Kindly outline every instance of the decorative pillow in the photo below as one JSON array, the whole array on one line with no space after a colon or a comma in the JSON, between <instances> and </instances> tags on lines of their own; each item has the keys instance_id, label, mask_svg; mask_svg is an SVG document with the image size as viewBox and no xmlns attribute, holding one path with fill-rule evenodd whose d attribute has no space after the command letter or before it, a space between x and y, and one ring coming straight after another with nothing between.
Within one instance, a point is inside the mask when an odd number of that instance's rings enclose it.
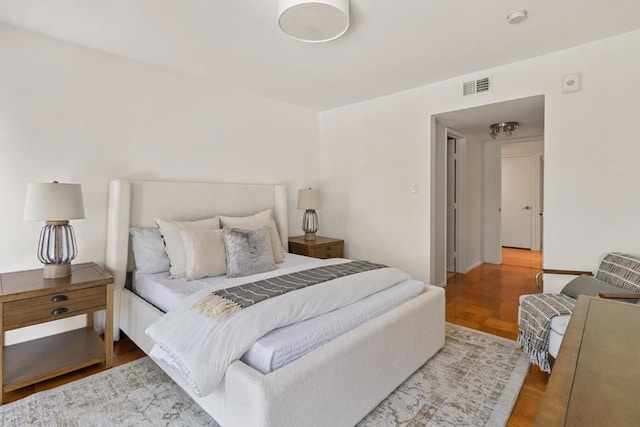
<instances>
[{"instance_id":1,"label":"decorative pillow","mask_svg":"<svg viewBox=\"0 0 640 427\"><path fill-rule=\"evenodd\" d=\"M595 277L598 279L617 287L625 289L632 293L640 293L640 256L637 255L614 252L608 254L602 259Z\"/></svg>"},{"instance_id":2,"label":"decorative pillow","mask_svg":"<svg viewBox=\"0 0 640 427\"><path fill-rule=\"evenodd\" d=\"M264 226L268 226L269 228L271 243L275 262L280 263L284 261L284 256L285 252L282 246L275 221L274 221L271 208L253 215L245 217L232 217L220 216L220 221L223 228L227 227L244 228L242 229L256 228Z\"/></svg>"},{"instance_id":3,"label":"decorative pillow","mask_svg":"<svg viewBox=\"0 0 640 427\"><path fill-rule=\"evenodd\" d=\"M186 275L186 266L184 246L182 241L181 230L183 229L202 228L217 229L221 228L218 216L213 218L196 221L187 221L183 222L173 221L168 221L160 219L155 220L159 227L165 244L165 249L170 261L170 268L169 270L171 278L184 278Z\"/></svg>"},{"instance_id":4,"label":"decorative pillow","mask_svg":"<svg viewBox=\"0 0 640 427\"><path fill-rule=\"evenodd\" d=\"M593 277L586 275L581 275L567 283L561 291L561 293L576 299L579 295L598 296L599 293L630 293L630 291L609 284ZM616 299L620 301L632 303L636 303L637 299Z\"/></svg>"},{"instance_id":5,"label":"decorative pillow","mask_svg":"<svg viewBox=\"0 0 640 427\"><path fill-rule=\"evenodd\" d=\"M166 254L164 244L159 230L155 228L141 228L131 227L130 232L132 239L132 247L137 271L144 273L159 273L169 271L169 259Z\"/></svg>"},{"instance_id":6,"label":"decorative pillow","mask_svg":"<svg viewBox=\"0 0 640 427\"><path fill-rule=\"evenodd\" d=\"M227 277L241 277L273 270L276 269L271 241L270 230L268 226L263 226L258 228L246 229L225 227L223 230L223 236L225 245L227 262Z\"/></svg>"},{"instance_id":7,"label":"decorative pillow","mask_svg":"<svg viewBox=\"0 0 640 427\"><path fill-rule=\"evenodd\" d=\"M191 280L222 275L227 272L225 246L221 229L212 229L188 228L181 230L181 234L185 252L185 256L186 276L187 280Z\"/></svg>"}]
</instances>

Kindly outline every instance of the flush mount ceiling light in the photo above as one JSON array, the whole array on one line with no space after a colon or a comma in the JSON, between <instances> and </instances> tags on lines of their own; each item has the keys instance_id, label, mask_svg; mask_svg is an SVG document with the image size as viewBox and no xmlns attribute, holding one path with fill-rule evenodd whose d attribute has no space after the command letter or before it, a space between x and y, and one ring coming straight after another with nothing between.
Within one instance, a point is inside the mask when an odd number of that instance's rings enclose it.
<instances>
[{"instance_id":1,"label":"flush mount ceiling light","mask_svg":"<svg viewBox=\"0 0 640 427\"><path fill-rule=\"evenodd\" d=\"M299 41L315 43L331 41L343 35L349 27L349 0L279 0L278 4L279 10L279 25L283 32L289 36Z\"/></svg>"},{"instance_id":2,"label":"flush mount ceiling light","mask_svg":"<svg viewBox=\"0 0 640 427\"><path fill-rule=\"evenodd\" d=\"M494 139L500 136L510 137L518 128L520 122L501 122L495 123L490 125L490 136Z\"/></svg>"},{"instance_id":3,"label":"flush mount ceiling light","mask_svg":"<svg viewBox=\"0 0 640 427\"><path fill-rule=\"evenodd\" d=\"M509 24L517 24L522 22L526 20L528 16L528 12L525 10L519 10L511 13L507 16L507 20Z\"/></svg>"}]
</instances>

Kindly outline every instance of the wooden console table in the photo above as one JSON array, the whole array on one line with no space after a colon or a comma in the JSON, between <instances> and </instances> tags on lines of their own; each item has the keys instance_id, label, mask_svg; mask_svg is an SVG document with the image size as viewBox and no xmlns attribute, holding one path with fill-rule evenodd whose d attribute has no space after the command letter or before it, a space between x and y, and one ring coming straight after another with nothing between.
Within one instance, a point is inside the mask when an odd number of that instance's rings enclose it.
<instances>
[{"instance_id":1,"label":"wooden console table","mask_svg":"<svg viewBox=\"0 0 640 427\"><path fill-rule=\"evenodd\" d=\"M619 426L636 425L640 419L640 407L638 400L640 393L640 305L580 296L573 312L536 419L535 426Z\"/></svg>"}]
</instances>

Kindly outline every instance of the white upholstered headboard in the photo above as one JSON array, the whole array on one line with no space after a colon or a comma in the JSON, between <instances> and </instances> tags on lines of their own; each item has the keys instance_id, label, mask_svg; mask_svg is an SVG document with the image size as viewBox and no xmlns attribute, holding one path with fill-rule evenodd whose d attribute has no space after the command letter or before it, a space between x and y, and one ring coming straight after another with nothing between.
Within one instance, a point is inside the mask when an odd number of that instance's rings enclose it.
<instances>
[{"instance_id":1,"label":"white upholstered headboard","mask_svg":"<svg viewBox=\"0 0 640 427\"><path fill-rule=\"evenodd\" d=\"M282 185L263 185L241 184L176 182L115 180L110 182L106 262L106 266L115 277L115 289L122 289L125 283L129 254L129 227L156 227L155 218L174 220L196 220L211 217L215 215L238 216L249 215L268 208L273 209L275 220L284 246L288 240L286 186Z\"/></svg>"},{"instance_id":2,"label":"white upholstered headboard","mask_svg":"<svg viewBox=\"0 0 640 427\"><path fill-rule=\"evenodd\" d=\"M274 217L285 250L288 238L287 199L286 185L278 185L172 182L126 180L115 180L110 183L106 258L106 267L114 275L115 299L115 332L118 333L119 317L120 291L124 288L129 257L129 227L156 227L155 218L174 220L195 220L211 217L215 215L240 216L252 214L269 208L273 209Z\"/></svg>"}]
</instances>

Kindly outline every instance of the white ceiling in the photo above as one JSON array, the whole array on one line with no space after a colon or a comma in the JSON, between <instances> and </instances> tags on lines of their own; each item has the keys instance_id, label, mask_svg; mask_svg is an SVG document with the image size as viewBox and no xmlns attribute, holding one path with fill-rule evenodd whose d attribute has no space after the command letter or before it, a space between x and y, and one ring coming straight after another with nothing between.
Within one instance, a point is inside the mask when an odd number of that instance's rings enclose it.
<instances>
[{"instance_id":1,"label":"white ceiling","mask_svg":"<svg viewBox=\"0 0 640 427\"><path fill-rule=\"evenodd\" d=\"M531 97L497 103L440 114L436 117L443 125L468 135L473 135L488 140L492 139L489 135L489 126L494 123L512 121L519 122L519 128L510 138L502 137L497 139L506 140L539 137L544 135L544 96L535 96Z\"/></svg>"},{"instance_id":2,"label":"white ceiling","mask_svg":"<svg viewBox=\"0 0 640 427\"><path fill-rule=\"evenodd\" d=\"M278 29L276 0L0 0L0 22L143 62L178 71L317 110L322 110L411 88L630 31L640 27L640 0L631 0L351 0L351 27L343 37L329 43L307 44L290 39ZM523 8L529 10L529 19L520 25L509 25L505 18L510 12Z\"/></svg>"}]
</instances>

